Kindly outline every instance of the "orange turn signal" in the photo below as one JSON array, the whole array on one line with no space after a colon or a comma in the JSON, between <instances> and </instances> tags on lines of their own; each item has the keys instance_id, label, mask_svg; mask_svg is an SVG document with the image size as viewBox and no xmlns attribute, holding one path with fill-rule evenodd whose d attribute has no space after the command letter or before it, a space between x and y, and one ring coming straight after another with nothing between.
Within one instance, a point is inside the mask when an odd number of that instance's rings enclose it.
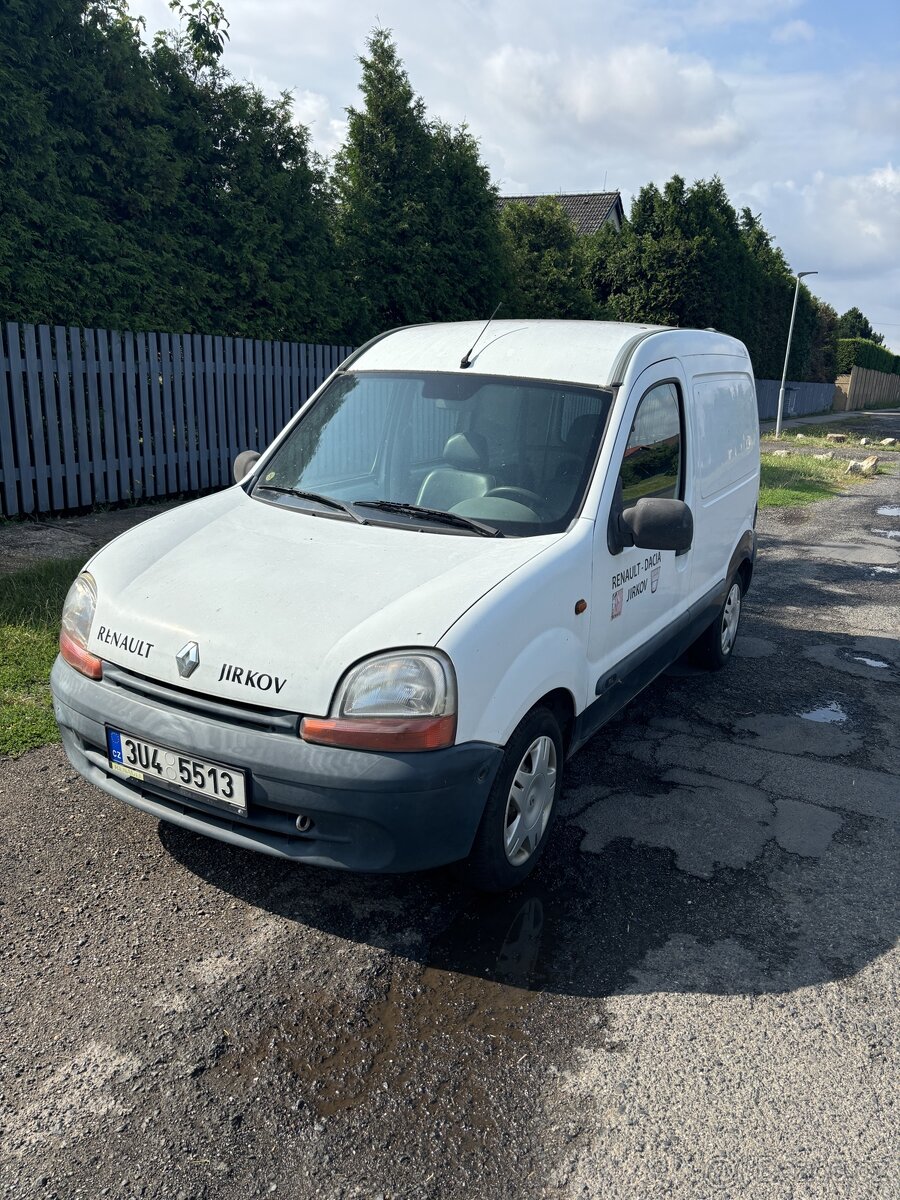
<instances>
[{"instance_id":1,"label":"orange turn signal","mask_svg":"<svg viewBox=\"0 0 900 1200\"><path fill-rule=\"evenodd\" d=\"M103 671L102 660L90 653L71 638L65 631L61 631L59 643L60 653L65 662L84 675L95 680L101 679Z\"/></svg>"},{"instance_id":2,"label":"orange turn signal","mask_svg":"<svg viewBox=\"0 0 900 1200\"><path fill-rule=\"evenodd\" d=\"M399 752L416 752L440 749L453 744L456 730L456 715L449 715L437 717L390 718L326 718L304 717L300 724L300 736L307 742L344 748Z\"/></svg>"}]
</instances>

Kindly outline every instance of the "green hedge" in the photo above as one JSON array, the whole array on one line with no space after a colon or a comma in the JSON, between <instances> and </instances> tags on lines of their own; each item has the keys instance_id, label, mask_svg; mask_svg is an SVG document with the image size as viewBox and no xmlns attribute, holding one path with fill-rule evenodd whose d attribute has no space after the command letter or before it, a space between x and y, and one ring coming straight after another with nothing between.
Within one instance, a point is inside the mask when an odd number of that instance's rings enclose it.
<instances>
[{"instance_id":1,"label":"green hedge","mask_svg":"<svg viewBox=\"0 0 900 1200\"><path fill-rule=\"evenodd\" d=\"M838 339L837 363L839 375L849 373L854 365L891 374L900 374L900 357L871 341L861 338Z\"/></svg>"}]
</instances>

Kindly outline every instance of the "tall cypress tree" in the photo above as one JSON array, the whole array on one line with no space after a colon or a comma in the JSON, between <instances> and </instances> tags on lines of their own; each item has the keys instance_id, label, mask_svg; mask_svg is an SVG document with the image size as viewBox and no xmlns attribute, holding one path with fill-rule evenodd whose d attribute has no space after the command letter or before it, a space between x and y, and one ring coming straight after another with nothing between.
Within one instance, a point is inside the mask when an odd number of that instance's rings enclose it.
<instances>
[{"instance_id":1,"label":"tall cypress tree","mask_svg":"<svg viewBox=\"0 0 900 1200\"><path fill-rule=\"evenodd\" d=\"M348 137L336 160L334 178L337 203L337 232L349 289L356 305L354 330L357 341L392 326L424 321L488 315L504 287L504 248L498 233L497 196L469 131L429 121L422 98L415 94L388 30L376 29L367 42L368 53L361 58L363 107L348 109Z\"/></svg>"},{"instance_id":2,"label":"tall cypress tree","mask_svg":"<svg viewBox=\"0 0 900 1200\"><path fill-rule=\"evenodd\" d=\"M347 141L337 156L334 179L338 204L337 231L349 287L356 304L354 325L358 340L389 327L427 320L430 314L431 260L431 236L429 205L432 163L429 132L423 100L414 93L387 29L376 29L367 41L368 55L361 57L363 108L349 108Z\"/></svg>"}]
</instances>

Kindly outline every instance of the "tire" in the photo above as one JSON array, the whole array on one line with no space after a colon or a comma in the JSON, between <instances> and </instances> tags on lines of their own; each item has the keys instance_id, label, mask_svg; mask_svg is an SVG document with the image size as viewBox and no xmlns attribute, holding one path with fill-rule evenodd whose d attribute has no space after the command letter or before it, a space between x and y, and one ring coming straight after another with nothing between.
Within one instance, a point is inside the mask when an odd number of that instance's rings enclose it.
<instances>
[{"instance_id":1,"label":"tire","mask_svg":"<svg viewBox=\"0 0 900 1200\"><path fill-rule=\"evenodd\" d=\"M559 725L553 714L545 707L535 707L524 717L510 738L488 798L472 851L465 865L466 880L477 889L492 892L505 891L523 882L532 872L544 850L562 785L563 741Z\"/></svg>"},{"instance_id":2,"label":"tire","mask_svg":"<svg viewBox=\"0 0 900 1200\"><path fill-rule=\"evenodd\" d=\"M742 607L743 585L740 575L734 575L730 581L725 599L715 619L691 647L690 656L696 664L709 670L720 670L730 661L738 633Z\"/></svg>"}]
</instances>

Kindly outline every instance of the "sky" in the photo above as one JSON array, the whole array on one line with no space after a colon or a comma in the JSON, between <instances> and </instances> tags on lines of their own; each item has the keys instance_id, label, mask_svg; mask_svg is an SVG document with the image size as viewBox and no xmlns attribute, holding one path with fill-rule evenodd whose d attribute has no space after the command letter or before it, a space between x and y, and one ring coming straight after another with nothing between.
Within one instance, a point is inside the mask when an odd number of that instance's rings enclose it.
<instances>
[{"instance_id":1,"label":"sky","mask_svg":"<svg viewBox=\"0 0 900 1200\"><path fill-rule=\"evenodd\" d=\"M271 95L291 91L297 120L309 127L315 149L333 155L344 135L347 106L360 104L358 57L373 26L391 28L412 84L433 117L470 127L502 195L619 190L626 208L641 186L680 174L690 181L719 174L734 204L757 212L795 271L819 271L805 283L839 312L859 306L895 352L900 353L900 2L893 0L593 0L249 0L223 0L231 30L223 65ZM147 19L147 35L178 23L164 0L131 0L132 10Z\"/></svg>"}]
</instances>

